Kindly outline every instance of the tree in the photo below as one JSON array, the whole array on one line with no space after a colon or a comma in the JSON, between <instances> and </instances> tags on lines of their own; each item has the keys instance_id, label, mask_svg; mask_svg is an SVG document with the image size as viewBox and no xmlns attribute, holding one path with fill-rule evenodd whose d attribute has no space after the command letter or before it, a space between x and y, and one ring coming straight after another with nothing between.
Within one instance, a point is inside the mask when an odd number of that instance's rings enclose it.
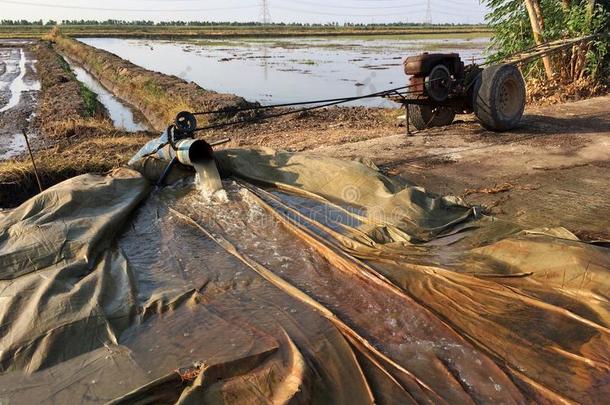
<instances>
[{"instance_id":1,"label":"tree","mask_svg":"<svg viewBox=\"0 0 610 405\"><path fill-rule=\"evenodd\" d=\"M492 10L486 17L488 24L493 28L491 61L499 61L544 42L560 39L575 38L592 34L600 34L594 40L576 44L562 53L556 53L548 56L539 61L532 62L523 67L525 73L532 77L544 76L550 81L559 81L565 83L587 77L600 82L607 81L610 73L610 0L482 0Z\"/></svg>"}]
</instances>

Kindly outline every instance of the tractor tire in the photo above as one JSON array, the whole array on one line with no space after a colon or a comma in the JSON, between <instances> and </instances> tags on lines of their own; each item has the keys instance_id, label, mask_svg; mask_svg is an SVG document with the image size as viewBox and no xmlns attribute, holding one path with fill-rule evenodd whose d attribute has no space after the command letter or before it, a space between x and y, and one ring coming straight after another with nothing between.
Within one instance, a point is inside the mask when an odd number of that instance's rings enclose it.
<instances>
[{"instance_id":1,"label":"tractor tire","mask_svg":"<svg viewBox=\"0 0 610 405\"><path fill-rule=\"evenodd\" d=\"M454 111L445 107L435 107L424 105L409 105L409 116L410 122L414 125L416 129L421 130L432 127L446 126L453 122L455 115Z\"/></svg>"},{"instance_id":2,"label":"tractor tire","mask_svg":"<svg viewBox=\"0 0 610 405\"><path fill-rule=\"evenodd\" d=\"M518 68L510 64L503 64L489 67L483 70L475 85L473 95L473 109L476 116L482 126L489 130L500 132L515 128L521 120L524 110L526 93L524 80Z\"/></svg>"}]
</instances>

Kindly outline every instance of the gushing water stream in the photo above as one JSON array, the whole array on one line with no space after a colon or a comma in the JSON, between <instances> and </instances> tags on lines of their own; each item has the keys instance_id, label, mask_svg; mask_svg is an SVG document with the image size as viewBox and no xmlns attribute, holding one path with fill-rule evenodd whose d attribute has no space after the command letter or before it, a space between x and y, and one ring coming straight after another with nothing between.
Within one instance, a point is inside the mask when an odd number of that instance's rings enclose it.
<instances>
[{"instance_id":1,"label":"gushing water stream","mask_svg":"<svg viewBox=\"0 0 610 405\"><path fill-rule=\"evenodd\" d=\"M214 160L204 160L192 163L197 173L196 178L197 186L204 195L212 196L223 189L221 178Z\"/></svg>"}]
</instances>

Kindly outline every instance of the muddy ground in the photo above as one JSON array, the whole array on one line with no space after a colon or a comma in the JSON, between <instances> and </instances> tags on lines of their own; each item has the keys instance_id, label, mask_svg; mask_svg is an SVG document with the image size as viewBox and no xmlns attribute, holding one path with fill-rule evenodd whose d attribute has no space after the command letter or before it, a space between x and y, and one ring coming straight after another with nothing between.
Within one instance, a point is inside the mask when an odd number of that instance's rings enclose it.
<instances>
[{"instance_id":1,"label":"muddy ground","mask_svg":"<svg viewBox=\"0 0 610 405\"><path fill-rule=\"evenodd\" d=\"M8 158L16 156L25 151L25 141L21 132L23 130L32 135L32 142L36 136L34 129L34 121L39 91L38 75L35 69L36 58L31 49L31 41L4 44L0 42L0 158ZM16 92L21 92L21 96L17 98L12 95Z\"/></svg>"},{"instance_id":2,"label":"muddy ground","mask_svg":"<svg viewBox=\"0 0 610 405\"><path fill-rule=\"evenodd\" d=\"M92 95L86 92L59 55L45 42L36 41L5 44L0 40L0 52L2 64L0 79L0 109L7 109L0 112L0 207L14 206L35 194L38 188L21 129L25 128L33 150L42 184L45 188L71 177L86 172L102 172L122 164L154 133L130 133L114 128L104 109ZM25 91L10 85L21 82L26 86ZM8 101L16 94L20 95L14 105ZM22 80L18 80L24 61L25 67Z\"/></svg>"}]
</instances>

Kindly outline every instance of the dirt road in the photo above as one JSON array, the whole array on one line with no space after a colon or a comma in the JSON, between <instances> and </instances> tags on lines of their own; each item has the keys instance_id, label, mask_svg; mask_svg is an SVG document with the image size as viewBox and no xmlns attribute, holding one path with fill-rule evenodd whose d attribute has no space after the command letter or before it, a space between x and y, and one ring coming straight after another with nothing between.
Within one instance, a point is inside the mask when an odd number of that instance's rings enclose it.
<instances>
[{"instance_id":1,"label":"dirt road","mask_svg":"<svg viewBox=\"0 0 610 405\"><path fill-rule=\"evenodd\" d=\"M460 195L471 204L480 204L494 215L517 221L528 227L563 226L586 239L610 238L610 111L610 95L578 102L546 107L529 107L521 127L513 132L500 134L485 131L469 116L460 117L463 121L447 127L423 131L408 138L404 133L357 142L316 148L314 151L338 157L356 158L363 157L369 158L383 170L391 174L397 174L435 193Z\"/></svg>"}]
</instances>

